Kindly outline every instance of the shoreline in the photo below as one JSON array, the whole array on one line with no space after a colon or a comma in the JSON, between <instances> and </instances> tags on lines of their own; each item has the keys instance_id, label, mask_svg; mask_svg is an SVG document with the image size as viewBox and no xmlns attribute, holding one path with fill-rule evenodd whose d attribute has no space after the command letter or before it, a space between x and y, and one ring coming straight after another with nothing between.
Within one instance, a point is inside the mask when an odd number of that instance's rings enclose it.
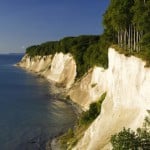
<instances>
[{"instance_id":1,"label":"shoreline","mask_svg":"<svg viewBox=\"0 0 150 150\"><path fill-rule=\"evenodd\" d=\"M65 102L66 104L70 105L72 109L76 115L76 119L78 119L80 115L83 111L81 107L82 106L80 106L76 103L71 100L71 99L67 97L67 90L61 86L61 83L59 86L59 83L56 83L47 79L39 73L34 72L30 71L28 71L36 75L38 79L39 78L44 78L48 83L49 84L52 86L52 93L57 95L59 99L59 101ZM49 140L47 141L45 145L46 145L45 150L64 150L61 146L61 144L59 142L59 137L66 133L67 129L66 131L62 131L57 135L53 137ZM77 124L74 124L73 129L74 127ZM55 91L56 89L57 91L57 92Z\"/></svg>"},{"instance_id":2,"label":"shoreline","mask_svg":"<svg viewBox=\"0 0 150 150\"><path fill-rule=\"evenodd\" d=\"M25 67L21 67L19 64L19 63L12 65L15 67L17 67L26 71L30 73L35 75L38 78L42 78L46 80L50 86L51 88L52 86L51 90L52 94L57 95L58 99L63 102L69 105L70 105L70 106L75 114L76 114L76 122L79 117L79 116L83 111L81 107L82 106L80 106L76 103L71 100L67 95L67 89L66 89L60 84L53 81L49 80L38 72L35 72L31 70L26 69ZM64 150L61 147L61 145L58 140L59 140L58 138L65 133L66 133L67 129L66 131L62 131L47 141L46 140L45 146L45 150ZM74 125L73 128L75 125L74 123Z\"/></svg>"}]
</instances>

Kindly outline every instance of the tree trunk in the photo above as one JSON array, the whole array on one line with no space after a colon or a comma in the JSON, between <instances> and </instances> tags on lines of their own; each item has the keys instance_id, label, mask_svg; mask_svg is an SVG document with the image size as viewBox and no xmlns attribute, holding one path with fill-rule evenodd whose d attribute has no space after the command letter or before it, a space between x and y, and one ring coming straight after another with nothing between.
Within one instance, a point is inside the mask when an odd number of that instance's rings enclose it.
<instances>
[{"instance_id":1,"label":"tree trunk","mask_svg":"<svg viewBox=\"0 0 150 150\"><path fill-rule=\"evenodd\" d=\"M131 53L133 49L133 35L132 37L133 33L132 26L131 24L131 42L130 40L131 44Z\"/></svg>"},{"instance_id":2,"label":"tree trunk","mask_svg":"<svg viewBox=\"0 0 150 150\"><path fill-rule=\"evenodd\" d=\"M139 38L139 42L140 42L143 35L143 31L140 31ZM141 44L139 44L139 51L141 51Z\"/></svg>"},{"instance_id":3,"label":"tree trunk","mask_svg":"<svg viewBox=\"0 0 150 150\"><path fill-rule=\"evenodd\" d=\"M120 45L120 32L118 30L118 45Z\"/></svg>"},{"instance_id":4,"label":"tree trunk","mask_svg":"<svg viewBox=\"0 0 150 150\"><path fill-rule=\"evenodd\" d=\"M121 47L123 47L123 33L121 28Z\"/></svg>"},{"instance_id":5,"label":"tree trunk","mask_svg":"<svg viewBox=\"0 0 150 150\"><path fill-rule=\"evenodd\" d=\"M128 38L128 47L129 51L131 47L130 43L131 39L131 29L129 24Z\"/></svg>"},{"instance_id":6,"label":"tree trunk","mask_svg":"<svg viewBox=\"0 0 150 150\"><path fill-rule=\"evenodd\" d=\"M124 30L123 35L123 46L126 51L126 36L125 38L126 34L126 30Z\"/></svg>"},{"instance_id":7,"label":"tree trunk","mask_svg":"<svg viewBox=\"0 0 150 150\"><path fill-rule=\"evenodd\" d=\"M144 0L144 6L146 6L146 0Z\"/></svg>"},{"instance_id":8,"label":"tree trunk","mask_svg":"<svg viewBox=\"0 0 150 150\"><path fill-rule=\"evenodd\" d=\"M133 49L135 52L136 48L136 34L135 25L134 28L134 47Z\"/></svg>"},{"instance_id":9,"label":"tree trunk","mask_svg":"<svg viewBox=\"0 0 150 150\"><path fill-rule=\"evenodd\" d=\"M136 51L139 52L139 32L137 30L136 35Z\"/></svg>"}]
</instances>

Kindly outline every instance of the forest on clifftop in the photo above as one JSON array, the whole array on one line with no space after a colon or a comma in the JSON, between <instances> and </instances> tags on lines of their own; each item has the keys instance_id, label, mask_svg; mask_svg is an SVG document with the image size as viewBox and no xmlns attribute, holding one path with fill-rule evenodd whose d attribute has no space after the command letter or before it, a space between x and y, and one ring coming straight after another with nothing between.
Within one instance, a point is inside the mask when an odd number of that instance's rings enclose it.
<instances>
[{"instance_id":1,"label":"forest on clifftop","mask_svg":"<svg viewBox=\"0 0 150 150\"><path fill-rule=\"evenodd\" d=\"M102 67L107 68L108 64L108 60L107 55L108 51L108 47L115 45L115 49L124 54L128 55L134 55L141 58L147 62L148 67L150 63L150 8L150 0L127 0L123 1L117 0L111 0L109 5L106 11L103 16L104 31L102 35L84 35L76 37L66 37L58 41L52 41L28 47L25 52L30 56L33 57L37 55L42 55L40 56L49 55L53 55L57 52L70 53L72 54L76 62L77 66L77 77L81 77L91 68L96 65Z\"/></svg>"}]
</instances>

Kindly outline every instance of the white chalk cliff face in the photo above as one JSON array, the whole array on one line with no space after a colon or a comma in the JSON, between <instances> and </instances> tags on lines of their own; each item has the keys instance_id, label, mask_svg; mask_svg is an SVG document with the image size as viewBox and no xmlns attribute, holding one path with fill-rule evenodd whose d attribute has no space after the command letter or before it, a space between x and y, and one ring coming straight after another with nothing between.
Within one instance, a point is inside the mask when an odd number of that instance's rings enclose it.
<instances>
[{"instance_id":1,"label":"white chalk cliff face","mask_svg":"<svg viewBox=\"0 0 150 150\"><path fill-rule=\"evenodd\" d=\"M74 148L74 150L100 150L104 149L109 150L111 149L111 145L109 142L111 136L117 132L123 129L123 127L130 128L134 130L142 125L144 119L147 114L147 110L150 109L150 69L145 67L145 62L133 56L127 57L117 52L111 47L109 50L109 66L107 70L99 67L95 67L88 72L81 80L77 82L73 85L76 74L76 66L75 62L73 58L70 54L56 53L53 58L50 56L37 56L31 59L29 56L25 55L21 62L18 64L22 67L24 67L29 70L37 72L44 76L48 79L64 85L69 89L70 88L68 93L73 101L81 105L84 110L88 109L90 103L98 100L103 93L107 91L107 95L102 105L101 114L97 118L86 131L83 137L77 144Z\"/></svg>"},{"instance_id":2,"label":"white chalk cliff face","mask_svg":"<svg viewBox=\"0 0 150 150\"><path fill-rule=\"evenodd\" d=\"M103 68L97 67L95 67L86 74L82 79L82 80L74 84L74 86L69 90L68 94L72 100L80 105L84 109L82 110L87 110L92 102L97 101L104 92L106 92L106 89L107 83L105 82L106 78L106 72Z\"/></svg>"},{"instance_id":3,"label":"white chalk cliff face","mask_svg":"<svg viewBox=\"0 0 150 150\"><path fill-rule=\"evenodd\" d=\"M103 68L96 67L88 74L81 80L81 82L71 89L69 93L71 98L76 102L82 105L86 110L90 103L98 98L105 91L107 92L107 96L103 103L102 108L101 114L97 118L86 131L83 137L74 148L74 150L99 150L104 149L108 150L111 149L111 145L109 142L111 135L116 133L123 129L123 127L130 128L134 130L141 126L147 113L147 110L150 109L150 69L144 67L145 63L141 60L133 56L129 57L117 53L114 49L110 48L109 51L109 67L107 70L101 69ZM80 92L82 94L77 94Z\"/></svg>"},{"instance_id":4,"label":"white chalk cliff face","mask_svg":"<svg viewBox=\"0 0 150 150\"><path fill-rule=\"evenodd\" d=\"M64 87L69 88L74 82L76 74L76 64L73 58L70 54L56 53L52 59L52 57L51 55L47 56L36 56L32 58L27 55L24 56L21 61L18 65L31 71L36 72L47 78L49 80L55 81L55 82L63 85Z\"/></svg>"},{"instance_id":5,"label":"white chalk cliff face","mask_svg":"<svg viewBox=\"0 0 150 150\"><path fill-rule=\"evenodd\" d=\"M44 74L45 76L46 74L47 79L49 79L56 82L61 83L63 83L61 84L67 87L65 88L70 88L71 86L74 82L74 80L76 76L76 64L71 54L67 54L65 55L62 53L56 53L53 59L51 64L51 68L45 71Z\"/></svg>"},{"instance_id":6,"label":"white chalk cliff face","mask_svg":"<svg viewBox=\"0 0 150 150\"><path fill-rule=\"evenodd\" d=\"M52 60L52 56L51 55L47 56L42 56L44 57L40 56L36 56L32 58L27 55L25 55L19 63L18 65L22 67L27 69L28 70L36 72L41 72L50 66Z\"/></svg>"}]
</instances>

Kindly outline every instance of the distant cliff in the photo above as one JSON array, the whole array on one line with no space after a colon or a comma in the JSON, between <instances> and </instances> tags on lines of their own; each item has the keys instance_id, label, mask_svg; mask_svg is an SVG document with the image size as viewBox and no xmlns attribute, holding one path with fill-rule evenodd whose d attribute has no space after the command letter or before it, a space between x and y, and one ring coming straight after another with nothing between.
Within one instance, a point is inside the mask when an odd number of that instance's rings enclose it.
<instances>
[{"instance_id":1,"label":"distant cliff","mask_svg":"<svg viewBox=\"0 0 150 150\"><path fill-rule=\"evenodd\" d=\"M37 56L31 57L27 55L26 55L22 58L21 62L18 63L19 66L31 71L36 72L43 76L49 80L54 81L57 83L61 84L65 87L69 89L74 82L76 74L76 64L73 58L70 54L56 53L52 58L52 55L44 56Z\"/></svg>"},{"instance_id":2,"label":"distant cliff","mask_svg":"<svg viewBox=\"0 0 150 150\"><path fill-rule=\"evenodd\" d=\"M144 119L150 106L150 69L145 67L145 62L133 56L127 57L117 52L113 48L109 48L109 62L108 69L104 69L96 66L88 71L81 79L75 82L76 72L76 63L71 54L56 53L53 57L51 55L47 56L35 56L31 58L26 54L18 65L32 71L37 72L44 76L48 79L59 83L64 86L68 89L68 94L72 100L80 105L84 110L88 109L90 103L97 100L104 92L107 92L107 96L103 104L101 113L86 131L83 137L77 144L73 149L80 150L88 150L111 149L111 145L109 143L110 137L114 134L119 131L124 127L135 129L142 125Z\"/></svg>"}]
</instances>

